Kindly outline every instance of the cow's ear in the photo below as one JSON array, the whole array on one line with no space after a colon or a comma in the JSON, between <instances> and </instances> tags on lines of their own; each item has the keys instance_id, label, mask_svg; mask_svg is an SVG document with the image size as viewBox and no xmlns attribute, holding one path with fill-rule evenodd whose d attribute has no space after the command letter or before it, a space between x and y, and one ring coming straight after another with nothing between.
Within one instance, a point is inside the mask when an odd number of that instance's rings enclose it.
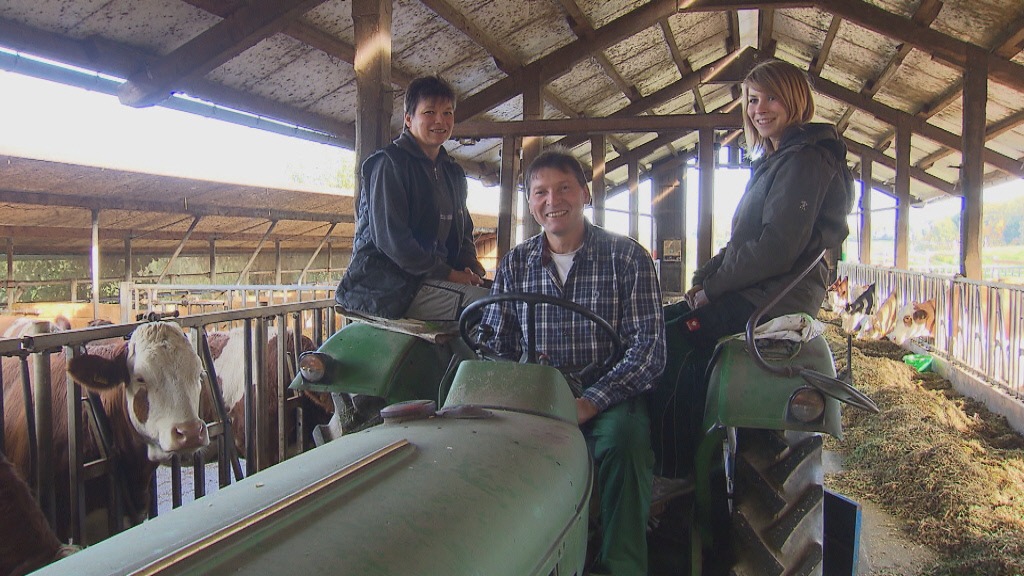
<instances>
[{"instance_id":1,"label":"cow's ear","mask_svg":"<svg viewBox=\"0 0 1024 576\"><path fill-rule=\"evenodd\" d=\"M913 319L918 322L922 321L926 319L928 315L928 311L921 309L915 309L913 313Z\"/></svg>"},{"instance_id":2,"label":"cow's ear","mask_svg":"<svg viewBox=\"0 0 1024 576\"><path fill-rule=\"evenodd\" d=\"M112 359L89 354L74 357L70 362L68 369L73 378L81 385L94 390L102 390L114 388L127 382L128 376L127 366L124 356L120 355Z\"/></svg>"}]
</instances>

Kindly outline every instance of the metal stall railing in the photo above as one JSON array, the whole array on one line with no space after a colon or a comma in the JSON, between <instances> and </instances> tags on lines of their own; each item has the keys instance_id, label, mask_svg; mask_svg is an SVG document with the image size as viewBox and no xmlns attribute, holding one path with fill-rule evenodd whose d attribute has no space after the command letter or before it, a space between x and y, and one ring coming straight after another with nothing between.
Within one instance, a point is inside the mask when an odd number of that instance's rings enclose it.
<instances>
[{"instance_id":1,"label":"metal stall railing","mask_svg":"<svg viewBox=\"0 0 1024 576\"><path fill-rule=\"evenodd\" d=\"M245 338L245 355L237 360L246 363L243 396L245 411L245 474L250 474L311 447L310 426L302 420L302 399L286 390L296 369L297 352L318 346L340 326L331 299L322 299L195 315L174 319L188 334L206 372L204 386L213 399L220 397L207 329L212 326L238 326L235 332ZM0 340L0 355L9 369L13 368L22 382L19 392L7 394L7 401L25 402L31 446L29 479L49 519L54 522L53 503L56 488L53 474L55 453L46 434L54 429L48 416L51 412L49 360L57 354L61 363L81 353L96 341L127 338L139 323L130 323ZM113 438L97 395L84 393L67 373L68 456L71 523L59 531L76 543L84 542L84 482L105 477L109 498L108 533L121 532L128 502L122 468L111 458ZM208 427L212 442L218 444L218 486L223 487L242 475L238 461L231 458L233 447L229 408L215 402L216 414ZM193 492L197 498L205 494L205 462L201 453L192 460ZM172 484L169 497L175 507L182 505L182 464L176 461L171 464ZM82 450L86 433L92 433L100 453L98 458L86 462ZM153 497L145 514L151 517L157 514L156 500L168 495L158 494L155 477L152 482ZM276 429L270 429L268 396L275 396ZM269 378L268 367L273 356L276 379ZM273 395L267 388L267 382L277 379ZM4 423L0 403L0 427ZM14 382L3 382L9 388Z\"/></svg>"},{"instance_id":2,"label":"metal stall railing","mask_svg":"<svg viewBox=\"0 0 1024 576\"><path fill-rule=\"evenodd\" d=\"M1020 400L1024 400L1024 286L969 280L965 278L934 275L844 262L840 262L839 274L850 278L850 283L863 284L876 283L876 296L879 303L895 290L900 303L917 302L932 299L936 301L936 323L933 343L918 339L919 345L965 371Z\"/></svg>"}]
</instances>

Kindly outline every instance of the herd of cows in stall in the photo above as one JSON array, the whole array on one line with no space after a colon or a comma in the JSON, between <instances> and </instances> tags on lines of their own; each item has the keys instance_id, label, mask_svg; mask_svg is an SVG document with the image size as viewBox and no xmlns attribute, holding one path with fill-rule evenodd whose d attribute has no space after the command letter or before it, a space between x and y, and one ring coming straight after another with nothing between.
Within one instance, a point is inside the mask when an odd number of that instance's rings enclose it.
<instances>
[{"instance_id":1,"label":"herd of cows in stall","mask_svg":"<svg viewBox=\"0 0 1024 576\"><path fill-rule=\"evenodd\" d=\"M62 351L50 355L56 532L52 532L23 478L29 476L31 443L22 383L22 367L18 358L3 357L4 441L0 453L0 530L0 576L28 573L73 551L74 547L61 544L69 541L71 520L69 487L66 382L68 372L81 385L99 395L110 423L112 456L125 476L125 514L132 525L148 517L154 475L158 466L177 454L184 461L210 445L206 422L219 421L208 387L202 386L203 363L180 327L175 323L153 322L136 327L130 338L93 342L67 363ZM900 345L911 338L930 336L935 328L935 301L900 303L895 292L879 304L874 285L854 286L844 276L830 286L827 306L839 314L844 333L863 340L889 338ZM244 338L240 329L207 334L237 453L244 455ZM2 332L2 338L18 338L30 332L69 330L67 319L59 318L47 323L34 319L17 319ZM277 430L277 336L272 333L266 349L271 430ZM110 502L106 484L87 485L83 495L85 511L104 511ZM326 420L333 408L330 398L311 394L305 404L313 410L312 418ZM82 439L85 462L98 458L102 449L90 433ZM296 343L302 351L315 349L312 341L304 336L296 341L289 332L287 350L293 359ZM272 458L277 461L276 445Z\"/></svg>"},{"instance_id":2,"label":"herd of cows in stall","mask_svg":"<svg viewBox=\"0 0 1024 576\"><path fill-rule=\"evenodd\" d=\"M0 446L0 545L0 576L28 573L68 553L71 525L66 374L99 397L111 432L108 459L115 461L123 476L124 514L129 526L148 518L156 468L177 455L185 463L199 450L207 461L214 459L206 422L220 421L208 387L202 385L203 365L194 347L177 323L153 322L138 326L128 339L118 338L88 343L84 351L67 362L63 351L50 354L50 379L51 383L55 535L23 479L32 477L29 411L23 395L22 366L18 358L3 357L4 442ZM244 410L244 337L241 328L225 332L210 332L207 337L237 453L245 455ZM106 519L110 496L107 482L95 478L85 482L82 500L94 534L98 517ZM277 430L277 335L272 332L266 347L269 429ZM4 338L19 338L27 334L62 331L71 327L64 318L52 321L16 320L2 332ZM313 419L326 421L334 407L329 398L305 392ZM81 441L85 463L100 458L105 443L86 430ZM293 359L296 342L289 331L285 349ZM300 352L316 348L305 335L298 342ZM9 518L25 518L24 522L9 522ZM277 460L276 445L270 457Z\"/></svg>"}]
</instances>

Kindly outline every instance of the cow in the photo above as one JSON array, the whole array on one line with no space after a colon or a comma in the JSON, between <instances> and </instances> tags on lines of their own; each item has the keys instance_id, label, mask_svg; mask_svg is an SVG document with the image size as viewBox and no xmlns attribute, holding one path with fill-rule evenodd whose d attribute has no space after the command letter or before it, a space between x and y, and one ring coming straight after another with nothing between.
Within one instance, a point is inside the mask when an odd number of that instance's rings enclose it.
<instances>
[{"instance_id":1,"label":"cow","mask_svg":"<svg viewBox=\"0 0 1024 576\"><path fill-rule=\"evenodd\" d=\"M175 455L188 456L210 443L206 425L198 416L202 368L199 358L177 323L155 322L137 326L128 341L89 347L88 354L74 357L68 365L63 351L50 355L52 411L53 458L56 493L57 535L64 542L69 538L72 517L70 509L67 431L67 372L83 386L97 393L109 420L112 443L110 457L124 477L129 519L136 524L147 517L151 481L158 465ZM11 461L24 477L30 468L30 451L19 361L4 357L3 368L6 450ZM109 507L106 487L86 483L85 504L87 511ZM82 440L84 457L89 461L100 456L99 441L86 432Z\"/></svg>"},{"instance_id":2,"label":"cow","mask_svg":"<svg viewBox=\"0 0 1024 576\"><path fill-rule=\"evenodd\" d=\"M923 302L911 302L904 306L898 315L898 321L888 337L897 344L902 345L911 338L932 336L934 333L936 300L928 300Z\"/></svg>"},{"instance_id":3,"label":"cow","mask_svg":"<svg viewBox=\"0 0 1024 576\"><path fill-rule=\"evenodd\" d=\"M242 328L236 328L226 332L214 332L207 334L215 369L231 424L236 449L241 457L245 455L244 382L244 333ZM267 370L267 389L263 397L267 404L269 420L267 428L275 437L278 426L277 401L277 334L272 329L268 334L268 342L265 348L265 358ZM334 409L330 394L302 391L303 407L314 425L326 423ZM299 353L316 349L310 337L302 336L299 345ZM296 358L293 332L289 330L287 334L286 351L292 358ZM280 461L277 442L270 442L269 457L275 462ZM255 370L255 357L252 364Z\"/></svg>"},{"instance_id":4,"label":"cow","mask_svg":"<svg viewBox=\"0 0 1024 576\"><path fill-rule=\"evenodd\" d=\"M851 302L843 307L840 312L841 321L841 325L844 332L849 335L855 334L859 331L864 320L875 313L875 284L871 284L861 289L857 286L858 293Z\"/></svg>"},{"instance_id":5,"label":"cow","mask_svg":"<svg viewBox=\"0 0 1024 576\"><path fill-rule=\"evenodd\" d=\"M865 318L860 329L857 333L856 338L863 340L880 340L888 335L895 327L900 309L899 298L894 290L885 300L874 314Z\"/></svg>"},{"instance_id":6,"label":"cow","mask_svg":"<svg viewBox=\"0 0 1024 576\"><path fill-rule=\"evenodd\" d=\"M34 499L28 486L4 455L0 452L0 518L4 518L0 525L0 575L9 576L20 576L36 570L77 550L74 546L63 545L52 531L42 511Z\"/></svg>"},{"instance_id":7,"label":"cow","mask_svg":"<svg viewBox=\"0 0 1024 576\"><path fill-rule=\"evenodd\" d=\"M58 315L52 320L47 320L36 317L28 316L23 316L15 318L10 322L4 330L0 338L20 338L26 335L58 332L71 330L71 322L64 315Z\"/></svg>"}]
</instances>

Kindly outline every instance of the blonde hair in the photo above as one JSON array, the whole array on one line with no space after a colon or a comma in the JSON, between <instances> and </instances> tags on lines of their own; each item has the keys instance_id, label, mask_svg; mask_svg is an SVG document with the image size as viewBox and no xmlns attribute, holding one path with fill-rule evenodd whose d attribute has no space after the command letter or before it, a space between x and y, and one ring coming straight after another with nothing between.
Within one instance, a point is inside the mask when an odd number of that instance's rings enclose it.
<instances>
[{"instance_id":1,"label":"blonde hair","mask_svg":"<svg viewBox=\"0 0 1024 576\"><path fill-rule=\"evenodd\" d=\"M787 109L789 126L808 123L814 117L814 104L808 79L806 73L790 63L780 60L771 60L756 65L747 75L742 84L742 106L744 133L749 150L756 155L774 153L774 147L769 140L761 137L747 114L749 94L749 88L752 84L759 90L775 97Z\"/></svg>"}]
</instances>

